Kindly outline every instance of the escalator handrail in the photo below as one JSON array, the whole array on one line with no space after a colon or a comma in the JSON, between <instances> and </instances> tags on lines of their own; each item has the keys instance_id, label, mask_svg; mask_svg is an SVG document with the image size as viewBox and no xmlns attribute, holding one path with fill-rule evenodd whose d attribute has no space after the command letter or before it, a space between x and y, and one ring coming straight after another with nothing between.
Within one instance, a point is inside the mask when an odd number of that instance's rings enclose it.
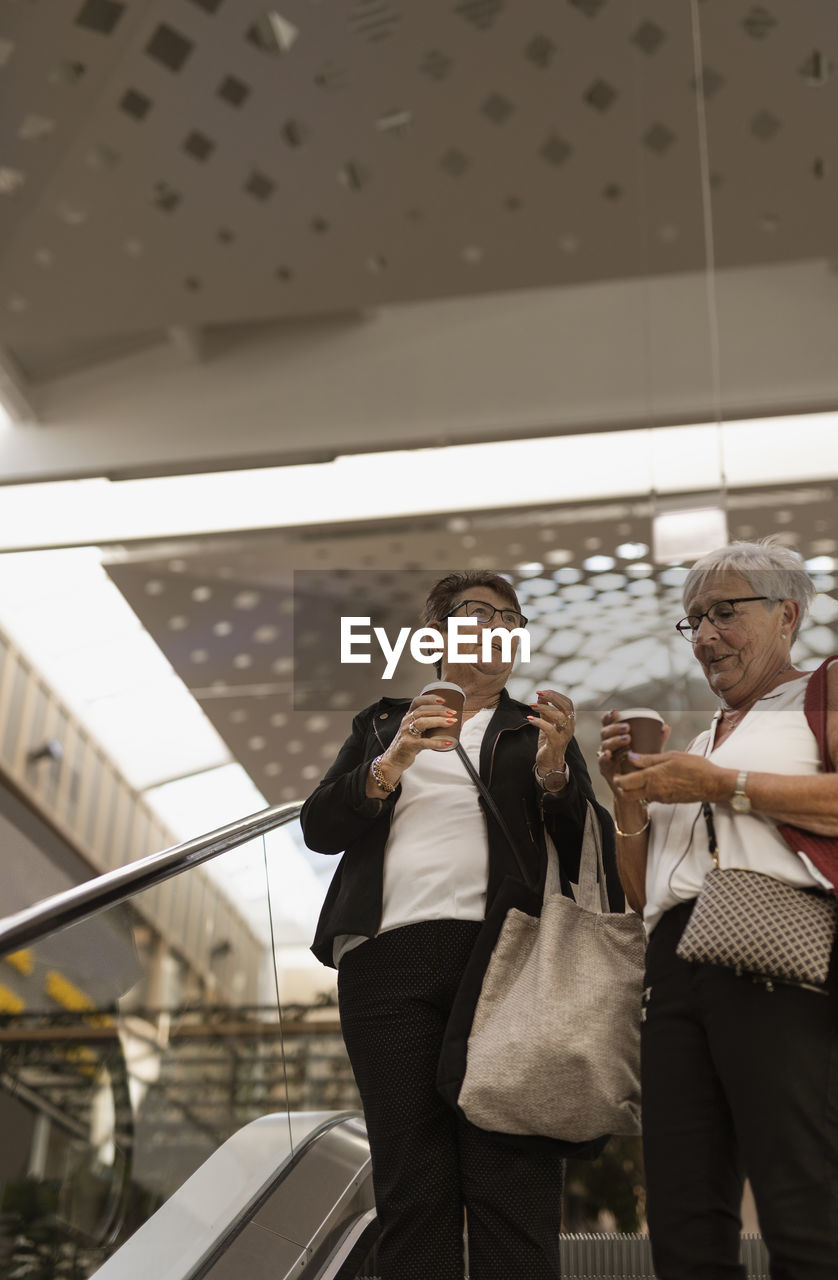
<instances>
[{"instance_id":1,"label":"escalator handrail","mask_svg":"<svg viewBox=\"0 0 838 1280\"><path fill-rule=\"evenodd\" d=\"M297 817L302 809L302 802L291 802L270 807L182 843L124 865L34 904L0 922L0 957L21 949L52 933L89 917L106 908L125 901L141 891L150 889L170 878L212 859L227 851L274 830Z\"/></svg>"}]
</instances>

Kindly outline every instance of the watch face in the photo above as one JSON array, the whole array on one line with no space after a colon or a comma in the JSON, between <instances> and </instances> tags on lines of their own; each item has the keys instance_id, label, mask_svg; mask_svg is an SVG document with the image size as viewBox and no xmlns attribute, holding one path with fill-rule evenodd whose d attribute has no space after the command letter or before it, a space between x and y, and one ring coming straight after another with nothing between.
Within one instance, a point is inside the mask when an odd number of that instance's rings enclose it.
<instances>
[{"instance_id":1,"label":"watch face","mask_svg":"<svg viewBox=\"0 0 838 1280\"><path fill-rule=\"evenodd\" d=\"M744 794L735 794L730 801L731 808L737 812L746 813L751 811L751 802L748 796Z\"/></svg>"}]
</instances>

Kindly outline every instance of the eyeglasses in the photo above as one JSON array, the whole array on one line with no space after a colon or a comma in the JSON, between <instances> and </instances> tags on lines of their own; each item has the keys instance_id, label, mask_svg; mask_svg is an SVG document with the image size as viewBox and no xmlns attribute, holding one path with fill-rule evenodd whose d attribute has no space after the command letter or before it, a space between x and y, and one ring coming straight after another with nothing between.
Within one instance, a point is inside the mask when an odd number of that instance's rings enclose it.
<instances>
[{"instance_id":1,"label":"eyeglasses","mask_svg":"<svg viewBox=\"0 0 838 1280\"><path fill-rule=\"evenodd\" d=\"M524 615L514 609L506 608L496 608L487 602L476 600L463 600L442 616L443 621L457 613L461 609L465 608L467 616L475 618L489 625L496 614L500 615L503 626L508 629L522 628L527 626L528 620Z\"/></svg>"},{"instance_id":2,"label":"eyeglasses","mask_svg":"<svg viewBox=\"0 0 838 1280\"><path fill-rule=\"evenodd\" d=\"M736 604L745 602L771 600L771 597L757 596L735 598L716 602L706 612L688 615L675 624L677 630L689 643L694 643L702 620L705 616L712 626L721 631L725 630L732 625L737 615Z\"/></svg>"}]
</instances>

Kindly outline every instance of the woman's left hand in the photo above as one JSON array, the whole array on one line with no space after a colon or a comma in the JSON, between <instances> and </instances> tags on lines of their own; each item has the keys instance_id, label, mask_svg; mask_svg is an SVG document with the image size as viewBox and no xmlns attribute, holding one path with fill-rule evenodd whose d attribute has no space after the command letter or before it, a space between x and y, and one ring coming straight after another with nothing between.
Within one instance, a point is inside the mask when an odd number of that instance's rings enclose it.
<instances>
[{"instance_id":1,"label":"woman's left hand","mask_svg":"<svg viewBox=\"0 0 838 1280\"><path fill-rule=\"evenodd\" d=\"M532 704L535 712L527 718L539 729L539 735L535 763L542 777L552 771L564 770L566 748L573 734L575 725L575 713L572 701L566 696L554 690L541 690L537 692L538 703Z\"/></svg>"},{"instance_id":2,"label":"woman's left hand","mask_svg":"<svg viewBox=\"0 0 838 1280\"><path fill-rule=\"evenodd\" d=\"M722 800L724 771L704 758L685 752L669 752L662 754L642 754L630 752L628 759L638 768L614 778L614 784L618 794L623 793L629 798L672 804Z\"/></svg>"}]
</instances>

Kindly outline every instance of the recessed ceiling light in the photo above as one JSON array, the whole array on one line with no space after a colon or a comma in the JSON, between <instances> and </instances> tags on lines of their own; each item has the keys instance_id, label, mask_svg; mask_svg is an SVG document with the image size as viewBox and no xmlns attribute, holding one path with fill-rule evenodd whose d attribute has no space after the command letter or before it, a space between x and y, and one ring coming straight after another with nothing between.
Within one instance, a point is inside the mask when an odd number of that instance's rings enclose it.
<instances>
[{"instance_id":1,"label":"recessed ceiling light","mask_svg":"<svg viewBox=\"0 0 838 1280\"><path fill-rule=\"evenodd\" d=\"M679 509L660 512L653 517L653 557L656 563L679 563L693 559L727 543L728 539L727 515L720 507L702 507L691 509Z\"/></svg>"}]
</instances>

